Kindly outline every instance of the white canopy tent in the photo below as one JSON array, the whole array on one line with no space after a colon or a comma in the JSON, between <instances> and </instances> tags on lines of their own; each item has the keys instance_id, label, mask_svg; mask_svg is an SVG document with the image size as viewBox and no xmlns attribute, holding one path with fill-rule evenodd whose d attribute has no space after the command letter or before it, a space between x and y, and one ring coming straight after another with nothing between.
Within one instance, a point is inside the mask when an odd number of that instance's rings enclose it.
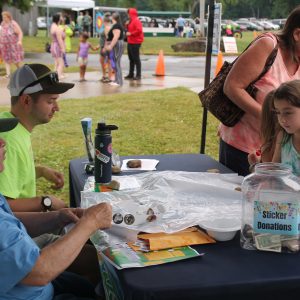
<instances>
[{"instance_id":1,"label":"white canopy tent","mask_svg":"<svg viewBox=\"0 0 300 300\"><path fill-rule=\"evenodd\" d=\"M48 7L52 7L70 9L83 9L81 10L93 8L95 7L95 4L93 0L47 0L45 5Z\"/></svg>"},{"instance_id":2,"label":"white canopy tent","mask_svg":"<svg viewBox=\"0 0 300 300\"><path fill-rule=\"evenodd\" d=\"M60 8L73 10L79 12L77 11L88 9L93 9L93 21L94 19L94 10L95 4L94 0L47 0L45 1L40 2L42 3L37 2L39 6L43 6L47 8L47 20L49 20L49 8ZM49 30L49 29L48 25L47 28L47 34Z\"/></svg>"}]
</instances>

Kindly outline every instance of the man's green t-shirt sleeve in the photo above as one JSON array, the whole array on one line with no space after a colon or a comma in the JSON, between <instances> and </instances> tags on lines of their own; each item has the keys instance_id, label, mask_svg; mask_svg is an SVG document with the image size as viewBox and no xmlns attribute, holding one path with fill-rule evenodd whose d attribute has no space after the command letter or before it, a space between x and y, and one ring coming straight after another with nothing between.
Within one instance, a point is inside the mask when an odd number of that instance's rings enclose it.
<instances>
[{"instance_id":1,"label":"man's green t-shirt sleeve","mask_svg":"<svg viewBox=\"0 0 300 300\"><path fill-rule=\"evenodd\" d=\"M4 162L4 170L0 174L0 193L7 197L15 199L16 198L28 198L36 196L36 179L34 161L31 145L30 133L25 128L19 124L14 130L7 132L0 133L0 138L3 138L6 142L6 158Z\"/></svg>"},{"instance_id":2,"label":"man's green t-shirt sleeve","mask_svg":"<svg viewBox=\"0 0 300 300\"><path fill-rule=\"evenodd\" d=\"M7 144L6 149L6 158L4 162L4 171L0 173L0 192L5 196L13 199L18 198L21 193L22 188L22 184L20 180L23 176L21 173L21 167L19 170L17 162L19 163L19 159L18 154L15 150L15 149L11 147Z\"/></svg>"}]
</instances>

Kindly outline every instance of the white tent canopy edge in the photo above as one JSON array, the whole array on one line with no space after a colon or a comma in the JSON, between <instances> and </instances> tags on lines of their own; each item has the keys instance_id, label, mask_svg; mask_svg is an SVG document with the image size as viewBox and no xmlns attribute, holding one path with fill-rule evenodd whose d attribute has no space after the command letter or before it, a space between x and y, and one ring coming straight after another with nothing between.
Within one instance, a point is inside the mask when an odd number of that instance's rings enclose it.
<instances>
[{"instance_id":1,"label":"white tent canopy edge","mask_svg":"<svg viewBox=\"0 0 300 300\"><path fill-rule=\"evenodd\" d=\"M85 9L94 8L95 6L95 4L93 0L47 0L46 2L46 6L48 7L67 8L71 9L76 8L80 8Z\"/></svg>"},{"instance_id":2,"label":"white tent canopy edge","mask_svg":"<svg viewBox=\"0 0 300 300\"><path fill-rule=\"evenodd\" d=\"M44 5L39 5L42 6L46 6L47 8L47 21L49 18L49 8L53 7L56 8L62 8L76 10L78 14L79 9L80 10L81 10L93 8L93 20L94 18L94 10L95 4L94 0L46 0ZM49 34L49 27L47 27L47 37Z\"/></svg>"}]
</instances>

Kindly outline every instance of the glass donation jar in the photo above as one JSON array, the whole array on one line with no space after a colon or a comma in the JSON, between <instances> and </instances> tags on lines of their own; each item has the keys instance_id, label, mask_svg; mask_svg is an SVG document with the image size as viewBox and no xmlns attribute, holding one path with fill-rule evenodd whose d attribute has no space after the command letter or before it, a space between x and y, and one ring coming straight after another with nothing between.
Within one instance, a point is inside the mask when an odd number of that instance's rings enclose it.
<instances>
[{"instance_id":1,"label":"glass donation jar","mask_svg":"<svg viewBox=\"0 0 300 300\"><path fill-rule=\"evenodd\" d=\"M260 163L255 166L255 172L245 177L242 186L243 201L242 214L242 225L240 239L241 247L250 250L258 250L278 252L300 252L300 246L299 234L300 230L300 179L296 176L292 174L292 170L287 166L279 163Z\"/></svg>"}]
</instances>

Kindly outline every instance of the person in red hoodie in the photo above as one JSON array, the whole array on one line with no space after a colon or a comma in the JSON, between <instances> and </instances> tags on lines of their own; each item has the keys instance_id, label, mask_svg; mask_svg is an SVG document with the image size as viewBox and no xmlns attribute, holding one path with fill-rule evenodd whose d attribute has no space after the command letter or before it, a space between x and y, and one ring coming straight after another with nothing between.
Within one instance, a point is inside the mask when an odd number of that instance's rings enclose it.
<instances>
[{"instance_id":1,"label":"person in red hoodie","mask_svg":"<svg viewBox=\"0 0 300 300\"><path fill-rule=\"evenodd\" d=\"M130 64L129 73L125 78L126 79L141 80L141 70L140 49L141 45L144 39L143 27L141 22L138 18L138 14L136 8L129 8L128 11L129 18L129 22L127 26L127 30L126 34L127 38L127 51ZM136 76L134 76L134 69L136 65Z\"/></svg>"}]
</instances>

